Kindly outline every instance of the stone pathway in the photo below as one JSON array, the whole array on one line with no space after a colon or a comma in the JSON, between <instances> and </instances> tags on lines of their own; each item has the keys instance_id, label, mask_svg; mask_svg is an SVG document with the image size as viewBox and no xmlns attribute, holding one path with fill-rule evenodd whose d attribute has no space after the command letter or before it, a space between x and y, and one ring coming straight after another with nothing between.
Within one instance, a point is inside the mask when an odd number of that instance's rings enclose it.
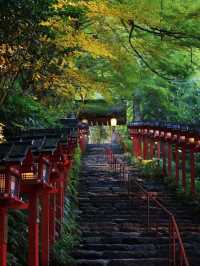
<instances>
[{"instance_id":1,"label":"stone pathway","mask_svg":"<svg viewBox=\"0 0 200 266\"><path fill-rule=\"evenodd\" d=\"M166 217L159 218L159 223L164 226L159 232L153 231L147 232L146 227L146 201L138 196L131 201L127 195L127 189L121 185L118 174L113 173L107 164L105 158L104 145L89 145L87 153L84 155L82 169L80 176L79 199L79 222L82 234L81 235L82 239L80 244L73 253L74 258L77 266L145 266L169 265L168 261L169 245L168 235L166 225ZM177 210L168 200L168 205L177 212L177 219L181 222L181 226L184 228L187 251L191 258L191 265L200 265L199 252L200 254L200 236L196 232L192 232L191 221L184 212L183 207ZM155 191L156 189L156 183L144 182L144 186L148 189ZM158 213L150 218L152 223L158 218ZM121 153L119 147L115 146L115 153ZM161 184L157 188L160 192ZM164 193L164 187L161 192Z\"/></svg>"}]
</instances>

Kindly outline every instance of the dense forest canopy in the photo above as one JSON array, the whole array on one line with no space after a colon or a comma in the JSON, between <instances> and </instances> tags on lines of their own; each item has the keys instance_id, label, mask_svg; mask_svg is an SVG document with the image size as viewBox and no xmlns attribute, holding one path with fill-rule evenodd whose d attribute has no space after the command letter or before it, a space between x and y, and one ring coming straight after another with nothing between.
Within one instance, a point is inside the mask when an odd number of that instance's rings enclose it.
<instances>
[{"instance_id":1,"label":"dense forest canopy","mask_svg":"<svg viewBox=\"0 0 200 266\"><path fill-rule=\"evenodd\" d=\"M66 0L0 0L0 99L1 121L9 126L22 127L52 125L61 116L73 110L77 113L81 107L77 107L74 100L79 100L83 102L87 99L102 97L109 101L125 99L133 103L135 119L166 119L176 121L199 122L199 75L200 55L199 51L200 43L200 0L133 0L70 1Z\"/></svg>"}]
</instances>

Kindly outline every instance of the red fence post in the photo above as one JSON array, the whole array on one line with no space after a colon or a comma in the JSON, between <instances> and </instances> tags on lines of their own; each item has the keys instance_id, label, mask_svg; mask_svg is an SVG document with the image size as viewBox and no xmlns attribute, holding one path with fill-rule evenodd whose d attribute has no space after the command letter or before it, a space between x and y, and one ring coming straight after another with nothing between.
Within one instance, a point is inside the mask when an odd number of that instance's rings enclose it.
<instances>
[{"instance_id":1,"label":"red fence post","mask_svg":"<svg viewBox=\"0 0 200 266\"><path fill-rule=\"evenodd\" d=\"M41 265L44 266L48 266L49 264L49 227L49 206L50 208L49 193L47 192L45 190L41 196L42 202L42 246L41 244L42 248Z\"/></svg>"},{"instance_id":2,"label":"red fence post","mask_svg":"<svg viewBox=\"0 0 200 266\"><path fill-rule=\"evenodd\" d=\"M166 143L162 142L162 152L163 166L163 174L165 177L166 173L166 148L165 150L166 146L165 148L165 144Z\"/></svg>"},{"instance_id":3,"label":"red fence post","mask_svg":"<svg viewBox=\"0 0 200 266\"><path fill-rule=\"evenodd\" d=\"M191 176L190 189L191 194L193 194L194 195L196 191L195 186L195 157L194 152L192 147L190 150L190 172Z\"/></svg>"},{"instance_id":4,"label":"red fence post","mask_svg":"<svg viewBox=\"0 0 200 266\"><path fill-rule=\"evenodd\" d=\"M139 157L142 157L142 140L140 136L139 139Z\"/></svg>"},{"instance_id":5,"label":"red fence post","mask_svg":"<svg viewBox=\"0 0 200 266\"><path fill-rule=\"evenodd\" d=\"M53 246L55 241L55 223L56 207L56 198L55 194L51 194L50 197L50 250Z\"/></svg>"},{"instance_id":6,"label":"red fence post","mask_svg":"<svg viewBox=\"0 0 200 266\"><path fill-rule=\"evenodd\" d=\"M37 192L34 192L30 194L29 201L29 215L28 219L29 229L29 238L28 265L31 266L38 266L39 264L39 215L38 210L39 206L39 201L38 197Z\"/></svg>"},{"instance_id":7,"label":"red fence post","mask_svg":"<svg viewBox=\"0 0 200 266\"><path fill-rule=\"evenodd\" d=\"M186 191L186 147L184 143L182 146L182 188L185 193Z\"/></svg>"},{"instance_id":8,"label":"red fence post","mask_svg":"<svg viewBox=\"0 0 200 266\"><path fill-rule=\"evenodd\" d=\"M172 173L172 148L171 143L168 143L168 176L171 177Z\"/></svg>"},{"instance_id":9,"label":"red fence post","mask_svg":"<svg viewBox=\"0 0 200 266\"><path fill-rule=\"evenodd\" d=\"M154 156L154 145L155 145L153 140L151 140L149 141L150 145L150 158L151 160Z\"/></svg>"},{"instance_id":10,"label":"red fence post","mask_svg":"<svg viewBox=\"0 0 200 266\"><path fill-rule=\"evenodd\" d=\"M7 209L5 208L0 209L0 265L2 266L6 266L7 264L7 236L8 216Z\"/></svg>"},{"instance_id":11,"label":"red fence post","mask_svg":"<svg viewBox=\"0 0 200 266\"><path fill-rule=\"evenodd\" d=\"M157 150L158 158L160 161L160 157L161 151L160 142L157 142Z\"/></svg>"},{"instance_id":12,"label":"red fence post","mask_svg":"<svg viewBox=\"0 0 200 266\"><path fill-rule=\"evenodd\" d=\"M64 205L64 195L63 197L64 193L64 181L61 181L59 184L59 191L56 196L56 218L57 222L58 222L56 226L56 230L58 234L58 237L60 237L62 229L63 221Z\"/></svg>"},{"instance_id":13,"label":"red fence post","mask_svg":"<svg viewBox=\"0 0 200 266\"><path fill-rule=\"evenodd\" d=\"M148 137L146 137L147 147L147 152L146 159L149 159L150 155L150 149L149 145L150 147L150 142Z\"/></svg>"},{"instance_id":14,"label":"red fence post","mask_svg":"<svg viewBox=\"0 0 200 266\"><path fill-rule=\"evenodd\" d=\"M178 189L179 183L179 157L178 144L175 144L175 174L176 186Z\"/></svg>"},{"instance_id":15,"label":"red fence post","mask_svg":"<svg viewBox=\"0 0 200 266\"><path fill-rule=\"evenodd\" d=\"M143 159L146 160L147 158L147 154L148 148L147 144L148 145L146 137L144 137L143 142Z\"/></svg>"}]
</instances>

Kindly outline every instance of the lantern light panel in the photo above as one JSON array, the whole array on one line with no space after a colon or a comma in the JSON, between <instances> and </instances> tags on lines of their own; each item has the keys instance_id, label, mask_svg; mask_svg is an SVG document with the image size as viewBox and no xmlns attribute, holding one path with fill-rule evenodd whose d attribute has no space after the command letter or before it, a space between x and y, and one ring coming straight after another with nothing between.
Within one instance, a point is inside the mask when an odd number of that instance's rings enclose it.
<instances>
[{"instance_id":1,"label":"lantern light panel","mask_svg":"<svg viewBox=\"0 0 200 266\"><path fill-rule=\"evenodd\" d=\"M110 123L111 121L111 126L113 127L117 126L117 119L115 118L111 118Z\"/></svg>"}]
</instances>

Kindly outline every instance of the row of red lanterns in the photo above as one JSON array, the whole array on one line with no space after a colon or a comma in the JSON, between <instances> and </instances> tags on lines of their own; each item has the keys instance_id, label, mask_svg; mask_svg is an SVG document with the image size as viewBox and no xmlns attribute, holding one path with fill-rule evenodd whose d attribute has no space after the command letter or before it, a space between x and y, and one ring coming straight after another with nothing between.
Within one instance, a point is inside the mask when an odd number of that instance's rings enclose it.
<instances>
[{"instance_id":1,"label":"row of red lanterns","mask_svg":"<svg viewBox=\"0 0 200 266\"><path fill-rule=\"evenodd\" d=\"M18 209L28 209L29 249L28 261L27 266L39 266L39 235L41 235L41 265L45 266L49 265L50 250L61 233L64 214L64 191L67 185L68 181L67 175L72 163L73 154L78 141L82 150L84 150L87 140L88 128L83 127L79 129L71 128L70 132L66 128L62 130L36 130L25 132L19 136L12 138L5 144L0 144L0 266L7 266L7 221L9 208ZM24 195L28 195L28 201L24 201ZM43 209L40 211L40 204ZM41 227L41 234L39 232Z\"/></svg>"},{"instance_id":2,"label":"row of red lanterns","mask_svg":"<svg viewBox=\"0 0 200 266\"><path fill-rule=\"evenodd\" d=\"M157 128L156 129L152 128L134 128L130 126L130 135L133 136L148 137L156 141L163 141L167 142L183 144L190 145L193 147L196 147L197 151L200 146L200 135L198 135L194 132L189 132L173 131L175 130L170 131L169 129Z\"/></svg>"},{"instance_id":3,"label":"row of red lanterns","mask_svg":"<svg viewBox=\"0 0 200 266\"><path fill-rule=\"evenodd\" d=\"M135 156L140 157L147 160L147 153L151 160L155 155L155 149L157 149L157 158L162 160L163 175L172 176L172 164L173 158L175 165L175 183L178 188L180 181L179 170L181 166L182 179L181 182L182 190L186 193L186 154L189 150L190 158L190 192L194 195L196 190L195 185L196 174L195 169L195 153L200 152L200 135L198 130L193 130L193 128L188 125L184 126L167 124L167 123L159 125L159 123L148 123L140 121L142 122L131 123L129 126L129 132L133 143ZM172 155L174 149L174 159ZM150 151L148 152L149 147L150 147Z\"/></svg>"}]
</instances>

